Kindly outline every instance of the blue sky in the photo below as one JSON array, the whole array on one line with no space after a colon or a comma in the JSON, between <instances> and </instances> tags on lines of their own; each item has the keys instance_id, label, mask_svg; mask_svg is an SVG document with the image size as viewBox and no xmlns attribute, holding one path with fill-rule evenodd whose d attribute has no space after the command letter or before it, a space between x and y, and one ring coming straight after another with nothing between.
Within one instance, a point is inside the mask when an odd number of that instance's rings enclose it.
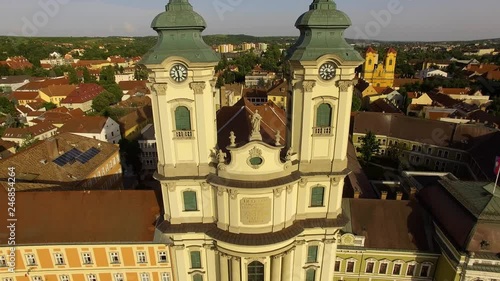
<instances>
[{"instance_id":1,"label":"blue sky","mask_svg":"<svg viewBox=\"0 0 500 281\"><path fill-rule=\"evenodd\" d=\"M477 1L459 0L336 0L338 8L350 16L354 24L347 32L347 38L366 38L384 40L467 40L489 38L500 38L500 18L497 13L500 9L500 0L483 0ZM0 35L57 36L132 36L155 35L149 26L154 16L164 10L167 0L0 0ZM294 26L295 20L307 9L312 0L190 0L194 7L206 19L208 26L205 34L291 35L299 35ZM43 9L44 3L52 4L49 9Z\"/></svg>"}]
</instances>

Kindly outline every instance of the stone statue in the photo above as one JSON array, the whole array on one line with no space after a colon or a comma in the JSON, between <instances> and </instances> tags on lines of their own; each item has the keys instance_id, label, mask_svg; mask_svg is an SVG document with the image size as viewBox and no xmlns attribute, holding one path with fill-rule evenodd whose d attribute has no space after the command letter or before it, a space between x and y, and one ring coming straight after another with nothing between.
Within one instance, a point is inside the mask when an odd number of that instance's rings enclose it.
<instances>
[{"instance_id":1,"label":"stone statue","mask_svg":"<svg viewBox=\"0 0 500 281\"><path fill-rule=\"evenodd\" d=\"M258 110L256 110L254 114L251 117L250 115L252 127L252 131L250 135L250 141L262 141L262 136L260 132L261 126L262 117L258 112Z\"/></svg>"},{"instance_id":2,"label":"stone statue","mask_svg":"<svg viewBox=\"0 0 500 281\"><path fill-rule=\"evenodd\" d=\"M252 122L253 129L252 134L256 132L260 133L261 123L262 117L258 112L258 110L257 109L252 117L251 117L252 119L251 124Z\"/></svg>"},{"instance_id":3,"label":"stone statue","mask_svg":"<svg viewBox=\"0 0 500 281\"><path fill-rule=\"evenodd\" d=\"M230 147L236 147L236 137L234 132L232 130L230 133L230 138L229 136L230 142Z\"/></svg>"},{"instance_id":4,"label":"stone statue","mask_svg":"<svg viewBox=\"0 0 500 281\"><path fill-rule=\"evenodd\" d=\"M224 150L219 150L218 154L217 155L219 164L220 163L225 163L225 159L227 155L227 154L222 151Z\"/></svg>"}]
</instances>

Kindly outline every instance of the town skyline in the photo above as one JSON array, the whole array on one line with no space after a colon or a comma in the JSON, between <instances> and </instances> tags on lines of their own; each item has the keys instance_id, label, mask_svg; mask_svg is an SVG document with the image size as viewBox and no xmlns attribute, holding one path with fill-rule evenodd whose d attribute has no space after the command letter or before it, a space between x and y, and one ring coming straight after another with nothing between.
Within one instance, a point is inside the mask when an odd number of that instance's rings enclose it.
<instances>
[{"instance_id":1,"label":"town skyline","mask_svg":"<svg viewBox=\"0 0 500 281\"><path fill-rule=\"evenodd\" d=\"M490 9L475 9L473 2L444 0L437 4L432 2L432 9L429 9L429 1L394 0L375 3L365 0L354 3L344 0L336 0L338 8L350 15L353 25L346 32L346 38L388 41L467 41L500 38L500 32L496 28L500 23L494 12L500 8L500 3L493 0L486 0L483 6ZM9 10L0 11L1 20L0 35L8 35L38 37L71 37L75 36L96 37L119 36L155 36L149 26L150 21L167 2L166 0L155 0L142 3L137 1L95 0L82 1L60 0L40 1L30 0L21 2L8 0ZM298 36L298 30L294 27L295 19L309 6L309 1L300 1L286 4L281 0L269 3L259 0L250 2L246 1L230 1L225 0L205 1L194 0L190 2L206 20L208 26L203 35L226 34L246 34L254 36ZM454 7L461 7L453 15L443 16L452 3ZM88 21L88 14L93 14L92 21ZM463 18L474 18L474 21L464 21ZM255 14L260 14L259 20L255 21Z\"/></svg>"}]
</instances>

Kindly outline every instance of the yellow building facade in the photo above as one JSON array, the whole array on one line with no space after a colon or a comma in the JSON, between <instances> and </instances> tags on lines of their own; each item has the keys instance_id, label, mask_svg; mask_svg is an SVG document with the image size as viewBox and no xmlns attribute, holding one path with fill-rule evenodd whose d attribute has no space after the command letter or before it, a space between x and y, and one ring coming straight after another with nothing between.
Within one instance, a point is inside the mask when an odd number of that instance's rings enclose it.
<instances>
[{"instance_id":1,"label":"yellow building facade","mask_svg":"<svg viewBox=\"0 0 500 281\"><path fill-rule=\"evenodd\" d=\"M394 87L395 71L396 67L397 51L392 48L388 49L384 62L379 61L379 54L375 50L369 47L365 54L365 61L363 69L363 79L374 86L379 87Z\"/></svg>"},{"instance_id":2,"label":"yellow building facade","mask_svg":"<svg viewBox=\"0 0 500 281\"><path fill-rule=\"evenodd\" d=\"M1 281L135 281L173 281L171 261L168 246L160 244L114 244L92 245L81 244L76 245L30 246L22 246L15 249L15 256L11 252L11 247L0 247L0 260L6 259L6 266L0 268ZM15 259L15 267L11 270L10 261L13 255Z\"/></svg>"}]
</instances>

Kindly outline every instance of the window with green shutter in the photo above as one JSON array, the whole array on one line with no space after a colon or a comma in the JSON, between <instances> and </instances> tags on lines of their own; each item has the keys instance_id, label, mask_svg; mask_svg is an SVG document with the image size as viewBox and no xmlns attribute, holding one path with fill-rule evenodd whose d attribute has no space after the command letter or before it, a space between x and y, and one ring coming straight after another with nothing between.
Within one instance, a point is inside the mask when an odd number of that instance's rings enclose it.
<instances>
[{"instance_id":1,"label":"window with green shutter","mask_svg":"<svg viewBox=\"0 0 500 281\"><path fill-rule=\"evenodd\" d=\"M309 246L308 249L307 263L313 263L317 262L318 248L318 246Z\"/></svg>"},{"instance_id":2,"label":"window with green shutter","mask_svg":"<svg viewBox=\"0 0 500 281\"><path fill-rule=\"evenodd\" d=\"M316 271L315 269L308 269L306 272L306 281L315 281Z\"/></svg>"},{"instance_id":3,"label":"window with green shutter","mask_svg":"<svg viewBox=\"0 0 500 281\"><path fill-rule=\"evenodd\" d=\"M311 207L323 207L324 205L324 194L325 188L321 186L317 186L317 187L312 188L311 195Z\"/></svg>"},{"instance_id":4,"label":"window with green shutter","mask_svg":"<svg viewBox=\"0 0 500 281\"><path fill-rule=\"evenodd\" d=\"M191 262L191 268L193 269L197 269L201 268L201 255L199 251L192 251L190 252Z\"/></svg>"},{"instance_id":5,"label":"window with green shutter","mask_svg":"<svg viewBox=\"0 0 500 281\"><path fill-rule=\"evenodd\" d=\"M332 107L328 104L324 103L319 106L317 110L316 123L316 127L331 127L332 109Z\"/></svg>"},{"instance_id":6,"label":"window with green shutter","mask_svg":"<svg viewBox=\"0 0 500 281\"><path fill-rule=\"evenodd\" d=\"M199 274L195 274L197 275L193 275L193 281L203 281L203 276Z\"/></svg>"},{"instance_id":7,"label":"window with green shutter","mask_svg":"<svg viewBox=\"0 0 500 281\"><path fill-rule=\"evenodd\" d=\"M186 191L183 193L184 205L184 210L187 211L198 211L197 207L197 203L196 192L192 191Z\"/></svg>"},{"instance_id":8,"label":"window with green shutter","mask_svg":"<svg viewBox=\"0 0 500 281\"><path fill-rule=\"evenodd\" d=\"M191 123L190 112L188 108L183 106L180 106L176 108L175 113L176 130L179 131L190 131L191 129Z\"/></svg>"}]
</instances>

